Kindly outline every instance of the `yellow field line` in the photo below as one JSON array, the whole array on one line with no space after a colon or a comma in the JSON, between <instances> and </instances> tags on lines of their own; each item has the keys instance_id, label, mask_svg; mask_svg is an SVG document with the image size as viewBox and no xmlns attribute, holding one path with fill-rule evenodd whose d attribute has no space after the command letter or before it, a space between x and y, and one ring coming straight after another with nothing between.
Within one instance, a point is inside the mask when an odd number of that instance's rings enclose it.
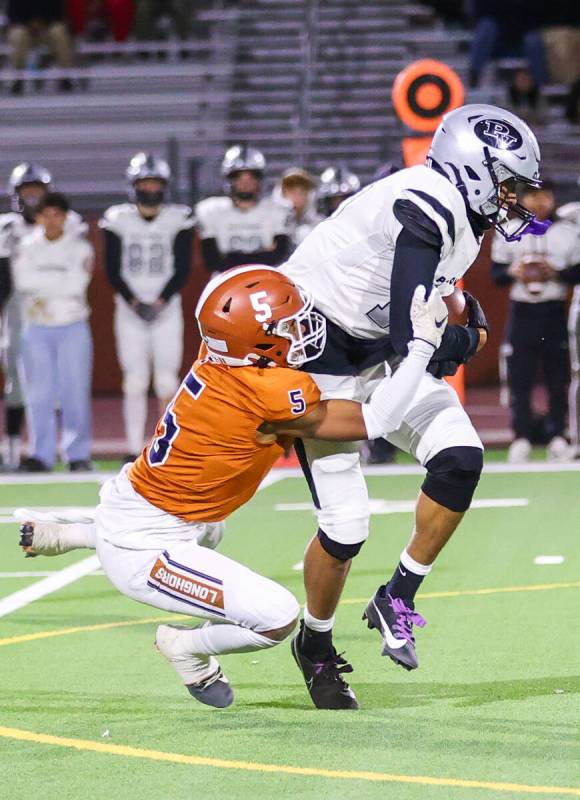
<instances>
[{"instance_id":1,"label":"yellow field line","mask_svg":"<svg viewBox=\"0 0 580 800\"><path fill-rule=\"evenodd\" d=\"M85 632L91 632L163 622L173 619L183 619L183 615L177 614L167 614L162 617L153 617L140 619L65 628L19 635L0 639L0 647L5 646ZM519 586L425 593L417 595L420 600L488 595L505 593L543 591L573 588L580 588L580 581L559 583L523 585ZM361 604L368 602L368 597L364 598L348 598L340 601L341 605Z\"/></svg>"},{"instance_id":2,"label":"yellow field line","mask_svg":"<svg viewBox=\"0 0 580 800\"><path fill-rule=\"evenodd\" d=\"M176 614L166 614L162 617L157 617L145 618L137 620L127 620L115 622L72 627L46 631L42 631L5 638L0 639L0 646L15 644L32 641L84 632L91 632L111 629L166 621L172 619L182 618L182 615Z\"/></svg>"},{"instance_id":3,"label":"yellow field line","mask_svg":"<svg viewBox=\"0 0 580 800\"><path fill-rule=\"evenodd\" d=\"M110 755L223 769L230 769L261 773L284 774L297 776L373 782L396 783L474 789L488 789L492 791L525 794L566 795L580 797L580 788L545 786L425 776L404 775L364 771L333 770L329 769L270 764L213 758L160 751L86 740L60 737L23 730L4 727L0 727L0 736L5 738L94 752Z\"/></svg>"},{"instance_id":4,"label":"yellow field line","mask_svg":"<svg viewBox=\"0 0 580 800\"><path fill-rule=\"evenodd\" d=\"M580 581L574 582L567 582L547 584L536 584L505 587L476 589L425 593L420 593L416 596L419 601L430 599L461 597L478 596L507 593L526 592L545 591L559 589L576 588L580 588ZM368 603L368 596L364 598L348 598L340 601L341 605Z\"/></svg>"}]
</instances>

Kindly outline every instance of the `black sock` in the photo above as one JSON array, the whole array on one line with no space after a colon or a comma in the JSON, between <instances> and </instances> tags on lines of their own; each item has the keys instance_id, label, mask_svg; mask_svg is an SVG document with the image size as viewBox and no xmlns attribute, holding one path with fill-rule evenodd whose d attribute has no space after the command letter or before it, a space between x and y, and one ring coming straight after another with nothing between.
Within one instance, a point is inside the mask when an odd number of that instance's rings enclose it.
<instances>
[{"instance_id":1,"label":"black sock","mask_svg":"<svg viewBox=\"0 0 580 800\"><path fill-rule=\"evenodd\" d=\"M325 661L333 655L332 630L323 632L314 631L304 624L301 632L300 647L301 652L310 660L318 662Z\"/></svg>"},{"instance_id":2,"label":"black sock","mask_svg":"<svg viewBox=\"0 0 580 800\"><path fill-rule=\"evenodd\" d=\"M399 564L390 580L383 589L383 596L390 595L394 597L402 598L410 607L414 607L414 598L425 576L419 575L406 568L400 561Z\"/></svg>"}]
</instances>

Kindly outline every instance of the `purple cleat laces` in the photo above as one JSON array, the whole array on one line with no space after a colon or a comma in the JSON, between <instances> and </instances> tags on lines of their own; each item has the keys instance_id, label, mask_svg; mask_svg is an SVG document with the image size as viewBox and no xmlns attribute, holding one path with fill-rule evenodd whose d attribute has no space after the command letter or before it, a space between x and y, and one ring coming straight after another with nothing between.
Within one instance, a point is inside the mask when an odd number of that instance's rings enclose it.
<instances>
[{"instance_id":1,"label":"purple cleat laces","mask_svg":"<svg viewBox=\"0 0 580 800\"><path fill-rule=\"evenodd\" d=\"M422 628L427 624L425 619L417 612L407 606L402 598L394 597L388 594L390 607L397 616L396 621L392 626L392 630L397 637L405 640L414 643L415 639L412 633L412 626L415 625Z\"/></svg>"}]
</instances>

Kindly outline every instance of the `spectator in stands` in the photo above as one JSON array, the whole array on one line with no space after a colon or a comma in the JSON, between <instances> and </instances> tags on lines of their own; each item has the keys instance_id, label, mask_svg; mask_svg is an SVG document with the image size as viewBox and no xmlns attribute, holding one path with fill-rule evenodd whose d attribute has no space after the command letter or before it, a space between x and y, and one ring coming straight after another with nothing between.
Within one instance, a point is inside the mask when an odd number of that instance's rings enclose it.
<instances>
[{"instance_id":1,"label":"spectator in stands","mask_svg":"<svg viewBox=\"0 0 580 800\"><path fill-rule=\"evenodd\" d=\"M190 0L136 0L136 10L135 31L137 39L141 41L160 39L159 21L163 17L168 17L173 27L173 31L180 40L187 40L191 37L193 4Z\"/></svg>"},{"instance_id":2,"label":"spectator in stands","mask_svg":"<svg viewBox=\"0 0 580 800\"><path fill-rule=\"evenodd\" d=\"M67 0L67 12L70 25L74 34L81 35L88 33L88 37L94 39L102 38L107 35L107 28L116 42L125 42L132 30L134 18L134 0Z\"/></svg>"},{"instance_id":3,"label":"spectator in stands","mask_svg":"<svg viewBox=\"0 0 580 800\"><path fill-rule=\"evenodd\" d=\"M236 145L226 151L222 164L221 173L229 195L209 198L197 203L196 216L205 264L210 273L222 272L232 267L250 263L278 266L286 259L291 247L291 221L288 207L277 202L270 197L261 197L261 191L266 165L263 153L252 147Z\"/></svg>"},{"instance_id":4,"label":"spectator in stands","mask_svg":"<svg viewBox=\"0 0 580 800\"><path fill-rule=\"evenodd\" d=\"M316 182L313 176L304 169L293 167L286 170L274 190L273 197L276 201L284 201L291 207L291 236L293 248L297 247L316 225L323 219L316 211L315 194Z\"/></svg>"},{"instance_id":5,"label":"spectator in stands","mask_svg":"<svg viewBox=\"0 0 580 800\"><path fill-rule=\"evenodd\" d=\"M71 39L65 21L64 0L8 0L7 17L9 25L8 42L11 48L10 62L14 69L22 70L26 68L31 49L40 45L47 45L56 64L60 68L71 68L73 63L73 52ZM70 78L62 78L59 82L59 88L63 91L69 91L73 88ZM18 79L12 85L12 94L21 94L24 88L23 81Z\"/></svg>"},{"instance_id":6,"label":"spectator in stands","mask_svg":"<svg viewBox=\"0 0 580 800\"><path fill-rule=\"evenodd\" d=\"M578 280L578 230L568 222L560 221L553 224L544 236L526 235L518 241L508 242L496 235L492 245L492 276L497 286L510 286L511 303L507 327L507 342L509 346L508 373L514 437L507 458L513 463L525 462L529 458L532 441L548 441L548 457L552 460L566 460L570 454L564 435L567 409L566 394L569 373L566 301L569 286ZM546 180L541 189L526 189L521 202L541 220L551 219L555 209L553 186ZM549 409L540 431L532 412L532 395L540 364L548 394Z\"/></svg>"},{"instance_id":7,"label":"spectator in stands","mask_svg":"<svg viewBox=\"0 0 580 800\"><path fill-rule=\"evenodd\" d=\"M472 17L475 28L470 53L470 87L478 87L484 66L494 57L524 57L528 63L528 69L518 71L510 87L510 101L517 106L527 105L533 109L537 107L540 91L546 80L545 56L540 27L543 20L542 7L538 0L512 0L508 3L498 0L472 0Z\"/></svg>"},{"instance_id":8,"label":"spectator in stands","mask_svg":"<svg viewBox=\"0 0 580 800\"><path fill-rule=\"evenodd\" d=\"M57 408L61 414L62 436L61 444L70 472L91 469L91 412L92 342L88 318L87 290L93 269L93 248L82 235L65 230L69 205L65 195L52 192L47 194L39 209L36 228L21 240L14 266L14 283L21 300L23 321L22 348L30 455L21 465L21 471L42 472L52 469L57 459Z\"/></svg>"},{"instance_id":9,"label":"spectator in stands","mask_svg":"<svg viewBox=\"0 0 580 800\"><path fill-rule=\"evenodd\" d=\"M546 17L544 37L547 52L549 73L552 81L568 85L569 89L565 111L567 119L572 123L577 124L580 120L579 116L580 94L580 4L576 2L569 2L565 0L552 0L546 7Z\"/></svg>"}]
</instances>

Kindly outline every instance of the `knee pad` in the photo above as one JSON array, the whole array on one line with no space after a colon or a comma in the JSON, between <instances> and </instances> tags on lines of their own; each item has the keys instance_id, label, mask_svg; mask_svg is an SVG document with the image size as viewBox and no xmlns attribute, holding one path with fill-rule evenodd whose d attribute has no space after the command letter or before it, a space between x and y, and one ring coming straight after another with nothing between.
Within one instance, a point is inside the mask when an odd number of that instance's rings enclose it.
<instances>
[{"instance_id":1,"label":"knee pad","mask_svg":"<svg viewBox=\"0 0 580 800\"><path fill-rule=\"evenodd\" d=\"M176 393L179 383L177 376L172 372L163 372L159 373L154 373L153 381L154 391L157 398L161 400L166 400L172 397Z\"/></svg>"},{"instance_id":2,"label":"knee pad","mask_svg":"<svg viewBox=\"0 0 580 800\"><path fill-rule=\"evenodd\" d=\"M441 451L425 464L428 472L421 489L430 499L455 512L463 512L469 508L483 468L483 450L477 447L465 446L458 446L445 449Z\"/></svg>"},{"instance_id":3,"label":"knee pad","mask_svg":"<svg viewBox=\"0 0 580 800\"><path fill-rule=\"evenodd\" d=\"M317 537L323 549L331 556L340 561L347 561L353 558L358 554L364 543L364 540L353 544L346 544L335 541L329 538L325 532L319 529L317 533Z\"/></svg>"},{"instance_id":4,"label":"knee pad","mask_svg":"<svg viewBox=\"0 0 580 800\"><path fill-rule=\"evenodd\" d=\"M312 483L316 489L318 525L331 542L348 547L355 546L359 548L369 535L370 508L367 488L360 466L360 456L358 452L347 452L334 454L313 460L310 467Z\"/></svg>"}]
</instances>

